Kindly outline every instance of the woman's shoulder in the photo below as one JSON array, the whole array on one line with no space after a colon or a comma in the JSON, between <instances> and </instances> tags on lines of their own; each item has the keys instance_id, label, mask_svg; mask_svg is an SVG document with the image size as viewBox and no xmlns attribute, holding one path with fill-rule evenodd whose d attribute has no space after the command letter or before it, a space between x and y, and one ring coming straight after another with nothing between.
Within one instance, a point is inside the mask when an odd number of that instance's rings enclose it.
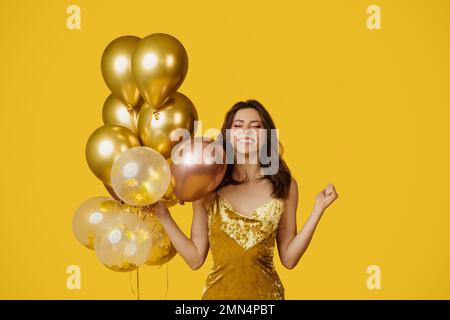
<instances>
[{"instance_id":1,"label":"woman's shoulder","mask_svg":"<svg viewBox=\"0 0 450 320\"><path fill-rule=\"evenodd\" d=\"M290 190L297 191L298 189L298 184L296 179L292 176L291 177Z\"/></svg>"},{"instance_id":2,"label":"woman's shoulder","mask_svg":"<svg viewBox=\"0 0 450 320\"><path fill-rule=\"evenodd\" d=\"M291 181L290 182L288 194L286 198L285 197L284 202L288 202L288 201L296 196L298 196L298 184L295 178L293 177L291 177Z\"/></svg>"},{"instance_id":3,"label":"woman's shoulder","mask_svg":"<svg viewBox=\"0 0 450 320\"><path fill-rule=\"evenodd\" d=\"M204 208L204 209L208 210L208 209L217 196L217 192L216 191L212 191L214 192L209 193L200 199L196 201L196 202L201 204Z\"/></svg>"}]
</instances>

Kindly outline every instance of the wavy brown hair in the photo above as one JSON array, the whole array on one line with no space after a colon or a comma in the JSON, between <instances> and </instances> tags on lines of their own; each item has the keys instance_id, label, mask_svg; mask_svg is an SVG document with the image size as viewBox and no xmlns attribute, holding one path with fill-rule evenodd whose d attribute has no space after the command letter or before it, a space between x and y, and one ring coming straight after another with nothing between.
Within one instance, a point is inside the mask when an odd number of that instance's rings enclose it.
<instances>
[{"instance_id":1,"label":"wavy brown hair","mask_svg":"<svg viewBox=\"0 0 450 320\"><path fill-rule=\"evenodd\" d=\"M275 125L267 109L259 102L251 99L251 100L242 101L235 103L226 114L224 120L221 130L224 151L227 150L228 138L226 131L231 128L235 116L238 111L245 108L252 108L259 112L263 126L267 131L266 140L261 149L267 148L267 156L271 159L272 129L276 129ZM286 199L288 197L291 181L291 174L287 165L282 156L284 149L276 136L276 139L280 152L278 152L278 164L279 168L276 174L264 175L259 179L267 179L271 182L273 189L272 196L276 198ZM234 164L227 161L227 166L224 178L215 190L216 192L227 185L235 185L244 183L246 181L247 177L240 181L235 180L232 175ZM269 167L272 163L264 164L260 162L260 167Z\"/></svg>"}]
</instances>

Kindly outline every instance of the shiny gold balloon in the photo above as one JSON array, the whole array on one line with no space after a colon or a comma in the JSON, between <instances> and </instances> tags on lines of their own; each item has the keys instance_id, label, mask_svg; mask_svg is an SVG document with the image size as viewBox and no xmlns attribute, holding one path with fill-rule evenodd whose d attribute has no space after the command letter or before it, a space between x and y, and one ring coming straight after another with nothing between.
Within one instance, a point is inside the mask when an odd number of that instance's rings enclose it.
<instances>
[{"instance_id":1,"label":"shiny gold balloon","mask_svg":"<svg viewBox=\"0 0 450 320\"><path fill-rule=\"evenodd\" d=\"M95 130L89 137L86 147L86 158L89 166L93 173L106 185L111 185L111 168L116 158L123 152L132 147L139 146L140 144L138 137L133 134L132 131L119 125L107 124Z\"/></svg>"},{"instance_id":2,"label":"shiny gold balloon","mask_svg":"<svg viewBox=\"0 0 450 320\"><path fill-rule=\"evenodd\" d=\"M180 201L175 194L171 185L170 183L167 191L163 197L160 200L169 208L179 203L180 203Z\"/></svg>"},{"instance_id":3,"label":"shiny gold balloon","mask_svg":"<svg viewBox=\"0 0 450 320\"><path fill-rule=\"evenodd\" d=\"M164 264L171 260L175 256L177 252L171 242L167 233L157 217L150 213L146 214L144 220L147 224L151 233L152 239L152 247L150 255L146 262L147 265L155 266L159 266Z\"/></svg>"},{"instance_id":4,"label":"shiny gold balloon","mask_svg":"<svg viewBox=\"0 0 450 320\"><path fill-rule=\"evenodd\" d=\"M112 186L105 184L104 185L105 189L106 188L108 192L111 196L113 198L117 201L122 204L122 200L116 195L112 187Z\"/></svg>"},{"instance_id":5,"label":"shiny gold balloon","mask_svg":"<svg viewBox=\"0 0 450 320\"><path fill-rule=\"evenodd\" d=\"M134 109L126 105L119 99L112 94L107 97L104 103L102 111L102 116L104 124L114 124L123 126L131 130L135 134L137 134L137 123L138 113L142 104L138 104Z\"/></svg>"},{"instance_id":6,"label":"shiny gold balloon","mask_svg":"<svg viewBox=\"0 0 450 320\"><path fill-rule=\"evenodd\" d=\"M159 153L152 149L147 147L134 147L122 153L114 163L111 173L112 186L115 192L121 200L130 205L140 207L149 205L159 200L167 192L170 182L170 168L166 160Z\"/></svg>"},{"instance_id":7,"label":"shiny gold balloon","mask_svg":"<svg viewBox=\"0 0 450 320\"><path fill-rule=\"evenodd\" d=\"M81 204L73 216L72 225L73 232L78 241L84 246L90 249L94 249L94 243L96 234L99 227L104 220L109 215L118 213L121 211L121 207L120 203L111 198L105 197L96 197L88 200Z\"/></svg>"},{"instance_id":8,"label":"shiny gold balloon","mask_svg":"<svg viewBox=\"0 0 450 320\"><path fill-rule=\"evenodd\" d=\"M182 202L175 194L172 186L170 182L168 189L165 194L160 200L169 208L177 204L182 203ZM171 161L170 157L167 161L168 165L170 166L172 161Z\"/></svg>"},{"instance_id":9,"label":"shiny gold balloon","mask_svg":"<svg viewBox=\"0 0 450 320\"><path fill-rule=\"evenodd\" d=\"M226 171L226 160L225 153L222 146L215 141L206 139L202 137L196 137L183 142L176 146L172 155L171 171L172 175L171 183L175 194L181 201L194 201L203 197L214 190L221 183Z\"/></svg>"},{"instance_id":10,"label":"shiny gold balloon","mask_svg":"<svg viewBox=\"0 0 450 320\"><path fill-rule=\"evenodd\" d=\"M131 57L137 45L140 41L140 37L130 36L122 36L112 41L104 50L101 60L101 69L104 80L111 92L129 107L135 107L138 105L140 98L140 94L131 72Z\"/></svg>"},{"instance_id":11,"label":"shiny gold balloon","mask_svg":"<svg viewBox=\"0 0 450 320\"><path fill-rule=\"evenodd\" d=\"M194 135L194 121L198 120L198 115L195 107L191 101L182 93L176 92L161 108L157 109L147 104L143 105L139 113L138 129L139 135L143 145L147 146L161 153L166 159L170 158L172 149L179 141L180 135L179 129L186 129L191 137Z\"/></svg>"},{"instance_id":12,"label":"shiny gold balloon","mask_svg":"<svg viewBox=\"0 0 450 320\"><path fill-rule=\"evenodd\" d=\"M188 67L188 58L187 53L181 42L174 37L170 35L162 33L156 33L145 37L139 42L133 54L131 62L131 68L133 76L141 94L147 103L156 108L161 107L166 100L179 88L186 76Z\"/></svg>"},{"instance_id":13,"label":"shiny gold balloon","mask_svg":"<svg viewBox=\"0 0 450 320\"><path fill-rule=\"evenodd\" d=\"M126 272L134 270L145 263L148 259L151 252L152 244L152 236L148 225L140 218L134 214L122 212L108 216L98 229L95 242L95 252L100 261L108 268L114 271L122 272Z\"/></svg>"}]
</instances>

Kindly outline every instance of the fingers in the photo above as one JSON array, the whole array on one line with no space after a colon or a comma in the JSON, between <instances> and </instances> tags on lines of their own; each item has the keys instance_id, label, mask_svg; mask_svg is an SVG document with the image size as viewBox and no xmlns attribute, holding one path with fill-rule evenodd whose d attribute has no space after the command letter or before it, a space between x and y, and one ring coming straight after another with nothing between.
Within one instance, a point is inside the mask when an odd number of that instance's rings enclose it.
<instances>
[{"instance_id":1,"label":"fingers","mask_svg":"<svg viewBox=\"0 0 450 320\"><path fill-rule=\"evenodd\" d=\"M337 197L338 196L334 186L332 183L328 183L327 187L324 190L325 194L328 196L333 196L333 195Z\"/></svg>"},{"instance_id":2,"label":"fingers","mask_svg":"<svg viewBox=\"0 0 450 320\"><path fill-rule=\"evenodd\" d=\"M324 196L328 198L337 198L338 196L338 195L333 184L332 183L328 183L326 187L318 193L320 194L318 195Z\"/></svg>"}]
</instances>

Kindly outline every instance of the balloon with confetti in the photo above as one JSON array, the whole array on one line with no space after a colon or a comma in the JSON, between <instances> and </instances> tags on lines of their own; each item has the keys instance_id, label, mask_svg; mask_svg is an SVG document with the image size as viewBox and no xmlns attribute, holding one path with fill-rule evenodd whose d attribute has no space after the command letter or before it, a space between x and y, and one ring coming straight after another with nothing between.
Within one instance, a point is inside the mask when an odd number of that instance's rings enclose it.
<instances>
[{"instance_id":1,"label":"balloon with confetti","mask_svg":"<svg viewBox=\"0 0 450 320\"><path fill-rule=\"evenodd\" d=\"M146 262L151 252L152 244L152 239L149 227L141 218L134 214L123 212L121 213L108 216L102 224L97 232L95 244L95 252L100 261L108 268L114 271L123 272L128 272L136 269Z\"/></svg>"},{"instance_id":2,"label":"balloon with confetti","mask_svg":"<svg viewBox=\"0 0 450 320\"><path fill-rule=\"evenodd\" d=\"M84 246L90 249L94 249L95 236L99 227L104 220L106 216L116 213L120 213L121 209L120 203L109 197L96 197L88 200L81 204L75 213L72 220L72 226L73 232L77 240Z\"/></svg>"}]
</instances>

